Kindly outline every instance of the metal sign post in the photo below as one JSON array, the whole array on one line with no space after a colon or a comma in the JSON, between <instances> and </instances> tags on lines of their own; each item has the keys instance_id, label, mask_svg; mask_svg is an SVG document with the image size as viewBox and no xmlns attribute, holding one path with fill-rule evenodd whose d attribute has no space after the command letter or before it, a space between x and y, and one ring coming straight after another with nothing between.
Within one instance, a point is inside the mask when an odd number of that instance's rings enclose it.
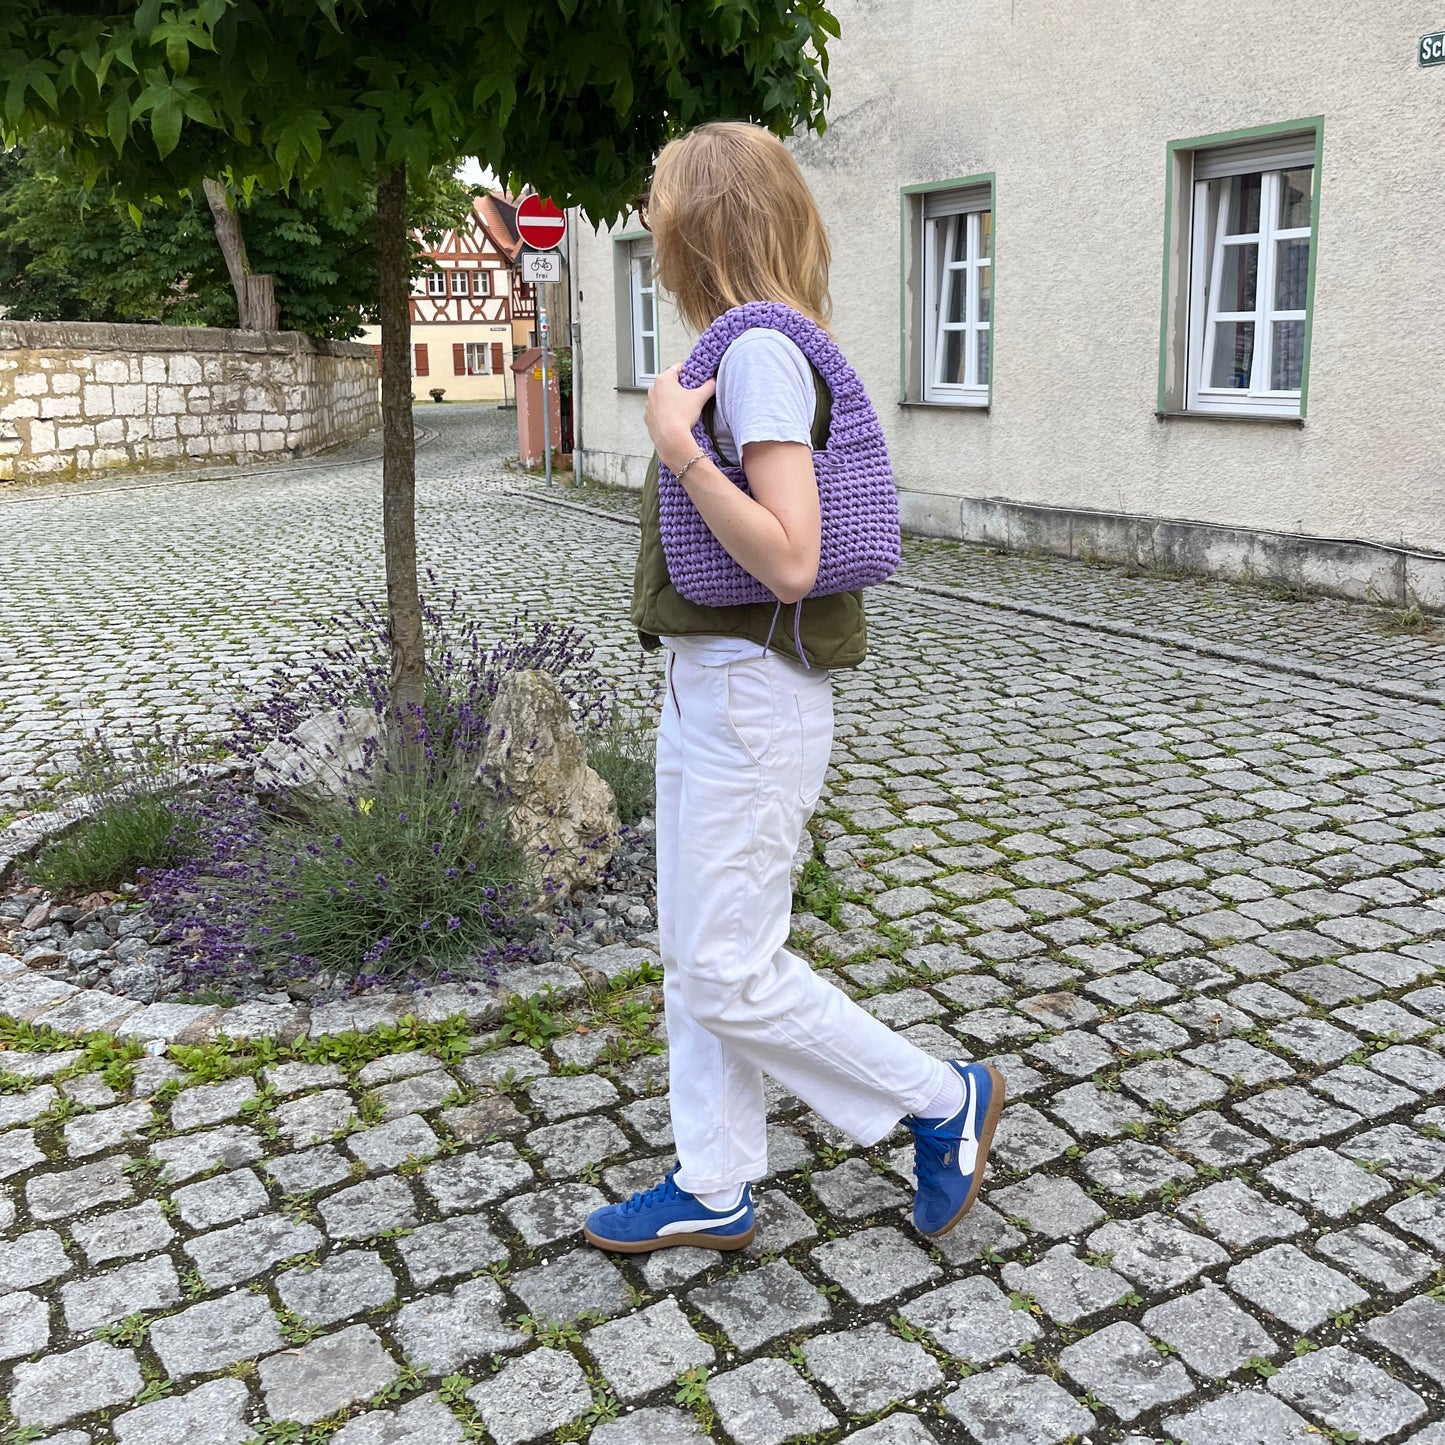
<instances>
[{"instance_id":1,"label":"metal sign post","mask_svg":"<svg viewBox=\"0 0 1445 1445\"><path fill-rule=\"evenodd\" d=\"M560 260L549 252L560 243L565 233L565 216L549 199L533 195L523 199L516 212L518 234L524 243L541 249L522 256L522 275L533 284L537 301L538 335L541 351L541 376L543 391L544 468L546 485L552 486L552 455L548 353L549 337L546 310L546 287L560 279Z\"/></svg>"},{"instance_id":2,"label":"metal sign post","mask_svg":"<svg viewBox=\"0 0 1445 1445\"><path fill-rule=\"evenodd\" d=\"M546 483L552 485L552 459L550 413L550 370L548 360L549 328L546 307L547 287L559 281L561 274L560 258L552 251L523 252L521 259L521 269L524 279L533 285L537 300L538 338L542 354L543 412L545 467Z\"/></svg>"},{"instance_id":3,"label":"metal sign post","mask_svg":"<svg viewBox=\"0 0 1445 1445\"><path fill-rule=\"evenodd\" d=\"M552 452L550 418L550 397L548 359L548 325L546 311L546 283L536 285L539 326L539 338L542 354L541 359L543 398L544 463L545 483L549 487L553 484L552 467Z\"/></svg>"}]
</instances>

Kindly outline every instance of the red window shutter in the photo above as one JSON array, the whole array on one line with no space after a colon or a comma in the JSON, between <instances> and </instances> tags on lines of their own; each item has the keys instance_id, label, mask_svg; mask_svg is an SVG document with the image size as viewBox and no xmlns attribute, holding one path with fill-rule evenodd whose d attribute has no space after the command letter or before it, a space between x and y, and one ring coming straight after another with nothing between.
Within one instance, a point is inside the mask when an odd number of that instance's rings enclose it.
<instances>
[{"instance_id":1,"label":"red window shutter","mask_svg":"<svg viewBox=\"0 0 1445 1445\"><path fill-rule=\"evenodd\" d=\"M377 372L379 376L382 369L382 347L378 344L373 344L373 349L375 353Z\"/></svg>"},{"instance_id":2,"label":"red window shutter","mask_svg":"<svg viewBox=\"0 0 1445 1445\"><path fill-rule=\"evenodd\" d=\"M501 343L492 343L491 352L492 374L501 374L503 367L503 347Z\"/></svg>"},{"instance_id":3,"label":"red window shutter","mask_svg":"<svg viewBox=\"0 0 1445 1445\"><path fill-rule=\"evenodd\" d=\"M417 376L429 376L428 345L419 343L414 346L415 354L415 372Z\"/></svg>"},{"instance_id":4,"label":"red window shutter","mask_svg":"<svg viewBox=\"0 0 1445 1445\"><path fill-rule=\"evenodd\" d=\"M460 376L467 374L465 345L461 343L454 343L452 348L453 358L454 374Z\"/></svg>"}]
</instances>

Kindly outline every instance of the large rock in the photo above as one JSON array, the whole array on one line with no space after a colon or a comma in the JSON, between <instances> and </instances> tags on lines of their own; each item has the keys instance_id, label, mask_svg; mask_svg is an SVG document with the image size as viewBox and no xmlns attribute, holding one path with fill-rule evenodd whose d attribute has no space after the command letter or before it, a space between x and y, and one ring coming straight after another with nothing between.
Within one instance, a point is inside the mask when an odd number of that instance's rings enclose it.
<instances>
[{"instance_id":1,"label":"large rock","mask_svg":"<svg viewBox=\"0 0 1445 1445\"><path fill-rule=\"evenodd\" d=\"M308 718L290 733L269 743L256 761L255 784L264 792L287 792L324 801L342 802L363 789L372 775L384 728L376 710L357 706Z\"/></svg>"},{"instance_id":2,"label":"large rock","mask_svg":"<svg viewBox=\"0 0 1445 1445\"><path fill-rule=\"evenodd\" d=\"M584 746L575 729L568 702L551 675L536 670L509 673L500 685L489 715L491 728L480 763L482 774L500 788L508 806L510 836L528 854L528 882L539 891L549 881L564 892L596 884L612 855L621 825L611 788L587 763Z\"/></svg>"}]
</instances>

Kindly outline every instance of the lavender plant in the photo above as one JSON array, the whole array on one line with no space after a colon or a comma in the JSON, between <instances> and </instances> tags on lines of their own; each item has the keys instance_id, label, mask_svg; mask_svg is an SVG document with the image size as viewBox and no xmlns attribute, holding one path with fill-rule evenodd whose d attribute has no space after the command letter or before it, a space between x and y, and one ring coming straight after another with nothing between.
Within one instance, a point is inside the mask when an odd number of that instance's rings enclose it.
<instances>
[{"instance_id":1,"label":"lavender plant","mask_svg":"<svg viewBox=\"0 0 1445 1445\"><path fill-rule=\"evenodd\" d=\"M257 702L237 714L229 745L242 759L256 760L268 744L309 719L363 706L377 714L379 736L366 740L361 778L349 781L350 794L329 800L301 790L271 800L239 786L193 805L185 817L195 842L180 861L149 876L147 892L180 951L185 986L213 989L260 976L281 983L315 976L356 989L372 983L481 978L500 961L528 955L540 926L520 885L525 859L509 837L504 807L479 774L491 705L506 673L524 668L552 674L586 732L593 733L612 715L611 694L591 664L592 650L578 630L523 612L500 640L489 640L453 592L437 603L422 599L429 642L423 709L399 731L411 746L393 752L380 733L391 713L388 685L390 654L383 608L361 600L333 617L319 663L277 668Z\"/></svg>"},{"instance_id":2,"label":"lavender plant","mask_svg":"<svg viewBox=\"0 0 1445 1445\"><path fill-rule=\"evenodd\" d=\"M592 664L593 650L577 629L523 612L500 639L488 639L453 591L435 603L423 599L429 642L424 705L404 726L405 750L388 749L390 651L383 607L361 600L331 618L320 662L278 666L256 703L237 711L226 745L242 763L255 763L267 745L307 720L365 706L377 715L377 736L364 740L362 771L348 782L349 794L328 798L308 789L268 794L236 776L204 783L194 742L133 733L87 746L79 787L98 808L93 822L45 853L32 871L51 888L101 886L139 875L162 942L174 945L185 989L223 991L258 981L274 987L314 978L331 990L483 978L500 962L530 956L541 926L522 882L525 859L509 837L505 807L479 769L492 702L507 672L532 668L550 673L568 698L597 764L629 800L650 789L650 751L637 728L620 722L615 697ZM645 804L623 801L630 816Z\"/></svg>"},{"instance_id":3,"label":"lavender plant","mask_svg":"<svg viewBox=\"0 0 1445 1445\"><path fill-rule=\"evenodd\" d=\"M610 710L611 691L592 663L594 650L579 629L522 611L501 639L488 639L477 620L464 612L456 589L436 601L421 597L428 647L422 717L435 752L477 746L485 735L486 719L503 677L516 670L541 670L553 676L571 705L581 727L602 723ZM389 712L390 647L385 609L379 602L362 598L329 619L327 630L336 637L323 648L321 658L299 675L294 667L277 667L256 703L238 711L229 747L241 757L255 757L271 740L285 735L309 717L357 706L369 707L383 717ZM436 586L436 574L427 572L428 586Z\"/></svg>"},{"instance_id":4,"label":"lavender plant","mask_svg":"<svg viewBox=\"0 0 1445 1445\"><path fill-rule=\"evenodd\" d=\"M279 816L239 785L194 808L196 846L184 862L149 878L147 891L157 912L169 920L165 940L182 945L181 976L187 989L224 987L240 978L264 978L280 986L308 977L355 989L375 984L485 978L499 962L528 956L538 926L518 885L522 860L508 839L504 816L485 792L457 786L460 771L382 769L367 794L343 802L311 803L300 817Z\"/></svg>"}]
</instances>

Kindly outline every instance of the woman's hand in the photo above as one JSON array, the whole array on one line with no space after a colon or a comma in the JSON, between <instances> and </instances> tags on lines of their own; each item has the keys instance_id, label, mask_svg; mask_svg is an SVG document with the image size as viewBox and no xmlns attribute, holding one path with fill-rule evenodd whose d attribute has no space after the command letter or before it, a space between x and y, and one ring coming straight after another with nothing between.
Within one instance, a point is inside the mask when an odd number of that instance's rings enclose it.
<instances>
[{"instance_id":1,"label":"woman's hand","mask_svg":"<svg viewBox=\"0 0 1445 1445\"><path fill-rule=\"evenodd\" d=\"M699 450L691 433L700 416L705 404L714 394L717 382L712 377L695 389L684 388L679 377L681 363L660 373L649 388L644 421L660 460L673 472L682 467Z\"/></svg>"}]
</instances>

